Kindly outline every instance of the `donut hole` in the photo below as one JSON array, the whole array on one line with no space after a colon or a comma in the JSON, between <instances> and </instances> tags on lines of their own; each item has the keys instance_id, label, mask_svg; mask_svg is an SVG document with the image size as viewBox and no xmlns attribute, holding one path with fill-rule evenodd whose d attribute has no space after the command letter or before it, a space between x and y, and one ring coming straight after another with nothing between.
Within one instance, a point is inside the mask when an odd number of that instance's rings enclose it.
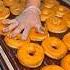
<instances>
[{"instance_id":1,"label":"donut hole","mask_svg":"<svg viewBox=\"0 0 70 70\"><path fill-rule=\"evenodd\" d=\"M34 53L32 52L29 53L30 56L34 56Z\"/></svg>"},{"instance_id":2,"label":"donut hole","mask_svg":"<svg viewBox=\"0 0 70 70\"><path fill-rule=\"evenodd\" d=\"M57 49L59 49L55 46L52 46L52 48Z\"/></svg>"},{"instance_id":3,"label":"donut hole","mask_svg":"<svg viewBox=\"0 0 70 70\"><path fill-rule=\"evenodd\" d=\"M29 56L34 56L36 51L34 47L30 46L28 50L28 52Z\"/></svg>"},{"instance_id":4,"label":"donut hole","mask_svg":"<svg viewBox=\"0 0 70 70\"><path fill-rule=\"evenodd\" d=\"M34 56L35 55L35 51L33 51L29 52L30 57L31 56Z\"/></svg>"}]
</instances>

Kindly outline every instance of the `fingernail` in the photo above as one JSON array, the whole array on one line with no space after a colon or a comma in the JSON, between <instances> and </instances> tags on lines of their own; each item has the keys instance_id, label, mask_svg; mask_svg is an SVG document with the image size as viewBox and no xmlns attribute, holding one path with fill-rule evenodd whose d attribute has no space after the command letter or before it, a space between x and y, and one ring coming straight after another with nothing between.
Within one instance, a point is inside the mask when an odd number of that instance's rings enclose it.
<instances>
[{"instance_id":1,"label":"fingernail","mask_svg":"<svg viewBox=\"0 0 70 70\"><path fill-rule=\"evenodd\" d=\"M4 32L8 32L8 28L4 28L3 31Z\"/></svg>"}]
</instances>

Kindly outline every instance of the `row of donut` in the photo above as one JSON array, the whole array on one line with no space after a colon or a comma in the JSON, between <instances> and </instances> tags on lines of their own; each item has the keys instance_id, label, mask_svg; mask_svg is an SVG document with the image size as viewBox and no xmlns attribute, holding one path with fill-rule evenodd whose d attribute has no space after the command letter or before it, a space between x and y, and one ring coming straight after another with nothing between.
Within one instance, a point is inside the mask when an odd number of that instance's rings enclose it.
<instances>
[{"instance_id":1,"label":"row of donut","mask_svg":"<svg viewBox=\"0 0 70 70\"><path fill-rule=\"evenodd\" d=\"M41 7L41 13L40 18L41 16L41 20L43 23L41 24L45 25L45 29L47 29L51 32L56 33L63 33L67 31L68 29L69 27L70 29L70 9L62 5L58 2L56 1L58 0L51 0L47 1L49 0L44 0L44 2Z\"/></svg>"},{"instance_id":2,"label":"row of donut","mask_svg":"<svg viewBox=\"0 0 70 70\"><path fill-rule=\"evenodd\" d=\"M8 46L13 48L17 46L18 46L17 51L16 57L17 57L20 63L24 66L31 68L35 68L40 66L44 60L44 57L45 55L53 59L57 60L62 59L61 61L61 67L58 67L58 66L53 65L55 66L51 65L49 68L55 70L58 68L57 67L59 68L58 69L59 70L63 70L60 68L62 67L64 70L69 70L70 68L69 69L70 65L69 66L70 58L70 54L67 55L68 50L70 50L70 45L69 41L70 43L69 37L70 39L70 33L69 33L65 35L63 41L59 39L56 37L46 37L42 42L40 46L39 44L28 41L22 41L18 39L14 38L16 39L9 39L8 37L4 37L6 38L4 39L6 43ZM44 69L42 67L42 70L48 70L48 67L47 65Z\"/></svg>"},{"instance_id":3,"label":"row of donut","mask_svg":"<svg viewBox=\"0 0 70 70\"><path fill-rule=\"evenodd\" d=\"M0 0L0 20L3 19L8 18L10 16L10 12L14 15L19 15L22 11L24 9L26 0Z\"/></svg>"}]
</instances>

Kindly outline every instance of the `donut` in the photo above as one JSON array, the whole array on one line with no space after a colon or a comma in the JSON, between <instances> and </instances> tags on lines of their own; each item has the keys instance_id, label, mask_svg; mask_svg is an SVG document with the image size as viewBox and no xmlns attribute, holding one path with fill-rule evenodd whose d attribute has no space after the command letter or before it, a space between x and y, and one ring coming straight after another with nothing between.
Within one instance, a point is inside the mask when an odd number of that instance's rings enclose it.
<instances>
[{"instance_id":1,"label":"donut","mask_svg":"<svg viewBox=\"0 0 70 70\"><path fill-rule=\"evenodd\" d=\"M63 42L64 42L68 49L69 51L70 49L70 32L66 34L65 34L63 38Z\"/></svg>"},{"instance_id":2,"label":"donut","mask_svg":"<svg viewBox=\"0 0 70 70\"><path fill-rule=\"evenodd\" d=\"M68 27L66 26L66 22L62 19L55 16L52 17L46 20L46 25L49 31L55 33L62 33L67 31Z\"/></svg>"},{"instance_id":3,"label":"donut","mask_svg":"<svg viewBox=\"0 0 70 70\"><path fill-rule=\"evenodd\" d=\"M4 4L4 5L9 7L15 5L15 2L16 4L17 0L3 0Z\"/></svg>"},{"instance_id":4,"label":"donut","mask_svg":"<svg viewBox=\"0 0 70 70\"><path fill-rule=\"evenodd\" d=\"M55 0L45 0L44 2L44 6L47 8L53 8L55 6L59 5L59 2Z\"/></svg>"},{"instance_id":5,"label":"donut","mask_svg":"<svg viewBox=\"0 0 70 70\"><path fill-rule=\"evenodd\" d=\"M44 66L41 70L65 70L63 68L57 65L46 65L48 66Z\"/></svg>"},{"instance_id":6,"label":"donut","mask_svg":"<svg viewBox=\"0 0 70 70\"><path fill-rule=\"evenodd\" d=\"M61 5L59 5L55 7L52 9L56 11L55 16L60 17L60 18L63 17L64 17L64 16L68 11L69 13L69 9L68 8Z\"/></svg>"},{"instance_id":7,"label":"donut","mask_svg":"<svg viewBox=\"0 0 70 70\"><path fill-rule=\"evenodd\" d=\"M42 41L47 37L49 36L48 32L46 33L42 33L44 34L37 32L35 28L34 28L32 29L31 30L29 36L30 40L33 41Z\"/></svg>"},{"instance_id":8,"label":"donut","mask_svg":"<svg viewBox=\"0 0 70 70\"><path fill-rule=\"evenodd\" d=\"M48 9L45 7L44 6L41 10L41 16L40 14L41 21L45 21L51 17L55 15L55 11L51 10L53 9Z\"/></svg>"},{"instance_id":9,"label":"donut","mask_svg":"<svg viewBox=\"0 0 70 70\"><path fill-rule=\"evenodd\" d=\"M29 43L25 46L22 45L22 47L18 49L17 53L17 57L20 63L24 66L31 68L35 68L41 65L43 61L44 57L44 53L43 49L39 44L33 43Z\"/></svg>"},{"instance_id":10,"label":"donut","mask_svg":"<svg viewBox=\"0 0 70 70\"><path fill-rule=\"evenodd\" d=\"M19 15L22 11L24 7L24 5L23 7L21 3L14 3L16 4L12 6L11 5L10 10L13 15Z\"/></svg>"},{"instance_id":11,"label":"donut","mask_svg":"<svg viewBox=\"0 0 70 70\"><path fill-rule=\"evenodd\" d=\"M61 65L64 69L65 70L70 70L70 54L67 54L61 61Z\"/></svg>"},{"instance_id":12,"label":"donut","mask_svg":"<svg viewBox=\"0 0 70 70\"><path fill-rule=\"evenodd\" d=\"M66 22L67 27L70 28L70 12L66 14L63 18Z\"/></svg>"},{"instance_id":13,"label":"donut","mask_svg":"<svg viewBox=\"0 0 70 70\"><path fill-rule=\"evenodd\" d=\"M63 57L67 52L67 48L65 44L59 39L56 37L49 37L45 39L42 43L43 48L46 55L53 59L59 59Z\"/></svg>"},{"instance_id":14,"label":"donut","mask_svg":"<svg viewBox=\"0 0 70 70\"><path fill-rule=\"evenodd\" d=\"M44 22L46 21L47 17L47 15L43 14L41 14L40 17L41 21Z\"/></svg>"},{"instance_id":15,"label":"donut","mask_svg":"<svg viewBox=\"0 0 70 70\"><path fill-rule=\"evenodd\" d=\"M5 36L4 40L7 45L12 48L17 49L22 45L24 45L28 44L29 40L26 41L22 40L21 39L21 35L18 35L14 38L10 38L9 36Z\"/></svg>"},{"instance_id":16,"label":"donut","mask_svg":"<svg viewBox=\"0 0 70 70\"><path fill-rule=\"evenodd\" d=\"M0 6L0 20L8 18L10 16L10 12L8 8L3 6Z\"/></svg>"}]
</instances>

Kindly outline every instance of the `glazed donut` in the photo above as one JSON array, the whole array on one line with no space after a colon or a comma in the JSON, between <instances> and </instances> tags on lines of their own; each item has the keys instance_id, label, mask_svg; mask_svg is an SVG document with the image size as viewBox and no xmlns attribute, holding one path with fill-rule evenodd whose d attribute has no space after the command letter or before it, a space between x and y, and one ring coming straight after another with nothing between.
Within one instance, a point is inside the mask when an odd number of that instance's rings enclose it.
<instances>
[{"instance_id":1,"label":"glazed donut","mask_svg":"<svg viewBox=\"0 0 70 70\"><path fill-rule=\"evenodd\" d=\"M31 30L29 36L30 40L33 41L42 41L47 37L49 36L48 32L44 33L44 34L37 32L35 28L34 28L32 29Z\"/></svg>"},{"instance_id":2,"label":"glazed donut","mask_svg":"<svg viewBox=\"0 0 70 70\"><path fill-rule=\"evenodd\" d=\"M19 15L21 13L24 8L24 5L23 7L21 3L14 3L16 4L12 6L11 5L10 10L13 15Z\"/></svg>"},{"instance_id":3,"label":"glazed donut","mask_svg":"<svg viewBox=\"0 0 70 70\"><path fill-rule=\"evenodd\" d=\"M45 21L51 17L55 15L55 11L51 10L52 9L48 9L45 7L44 6L41 10L41 16L40 14L41 21Z\"/></svg>"},{"instance_id":4,"label":"glazed donut","mask_svg":"<svg viewBox=\"0 0 70 70\"><path fill-rule=\"evenodd\" d=\"M50 38L46 38L42 43L43 48L46 55L54 59L59 59L63 57L67 52L67 48L63 42L59 39L55 37L48 37Z\"/></svg>"},{"instance_id":5,"label":"glazed donut","mask_svg":"<svg viewBox=\"0 0 70 70\"><path fill-rule=\"evenodd\" d=\"M69 51L70 49L70 32L68 33L63 37L63 41L67 47Z\"/></svg>"},{"instance_id":6,"label":"glazed donut","mask_svg":"<svg viewBox=\"0 0 70 70\"><path fill-rule=\"evenodd\" d=\"M52 9L56 11L55 16L60 17L60 18L63 17L64 17L64 16L68 11L69 13L69 9L68 8L61 5L59 5L55 7Z\"/></svg>"},{"instance_id":7,"label":"glazed donut","mask_svg":"<svg viewBox=\"0 0 70 70\"><path fill-rule=\"evenodd\" d=\"M10 12L9 9L3 6L0 6L0 20L8 18L10 16Z\"/></svg>"},{"instance_id":8,"label":"glazed donut","mask_svg":"<svg viewBox=\"0 0 70 70\"><path fill-rule=\"evenodd\" d=\"M49 31L55 33L62 33L67 31L68 27L66 26L66 22L62 19L54 16L46 20L47 25L46 23L46 25Z\"/></svg>"},{"instance_id":9,"label":"glazed donut","mask_svg":"<svg viewBox=\"0 0 70 70\"><path fill-rule=\"evenodd\" d=\"M66 55L61 61L61 65L64 69L65 70L70 70L70 54Z\"/></svg>"},{"instance_id":10,"label":"glazed donut","mask_svg":"<svg viewBox=\"0 0 70 70\"><path fill-rule=\"evenodd\" d=\"M41 70L65 70L63 68L57 65L46 65L48 66L44 66Z\"/></svg>"},{"instance_id":11,"label":"glazed donut","mask_svg":"<svg viewBox=\"0 0 70 70\"><path fill-rule=\"evenodd\" d=\"M9 7L15 5L15 2L16 4L17 0L3 0L4 4L4 5Z\"/></svg>"},{"instance_id":12,"label":"glazed donut","mask_svg":"<svg viewBox=\"0 0 70 70\"><path fill-rule=\"evenodd\" d=\"M20 63L25 66L31 68L35 68L41 65L43 61L44 57L44 53L43 48L39 45L35 43L28 43L27 46L23 46L22 44L22 47L18 49L17 53L17 57Z\"/></svg>"},{"instance_id":13,"label":"glazed donut","mask_svg":"<svg viewBox=\"0 0 70 70\"><path fill-rule=\"evenodd\" d=\"M30 41L28 39L27 41L21 40L21 35L19 35L14 38L10 38L9 36L5 36L4 40L7 45L12 48L17 49L22 45L24 46L25 45Z\"/></svg>"}]
</instances>

